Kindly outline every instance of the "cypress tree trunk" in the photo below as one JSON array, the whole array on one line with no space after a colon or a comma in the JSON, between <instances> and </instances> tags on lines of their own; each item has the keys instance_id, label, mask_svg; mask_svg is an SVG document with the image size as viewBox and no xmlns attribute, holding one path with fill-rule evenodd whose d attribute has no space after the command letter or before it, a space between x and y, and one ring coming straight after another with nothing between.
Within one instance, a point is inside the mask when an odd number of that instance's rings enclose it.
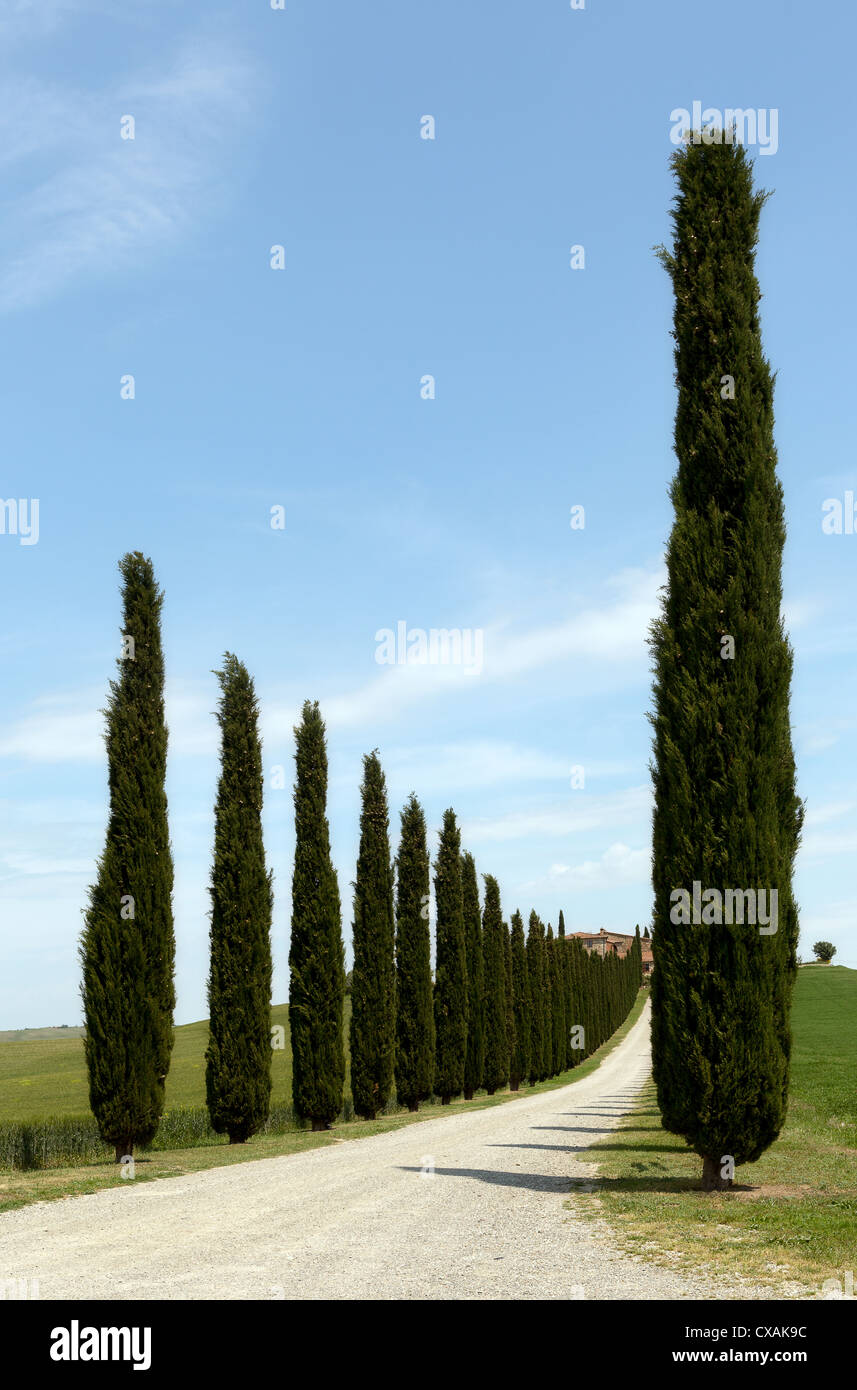
<instances>
[{"instance_id":1,"label":"cypress tree trunk","mask_svg":"<svg viewBox=\"0 0 857 1390\"><path fill-rule=\"evenodd\" d=\"M804 811L797 798L789 719L791 652L781 621L781 563L786 530L773 435L773 381L762 349L754 259L763 194L753 191L751 166L741 145L726 142L689 145L673 159L679 189L673 212L674 246L661 254L675 291L674 335L678 400L674 440L679 465L672 488L675 517L667 555L668 585L651 641L655 661L653 879L655 896L652 1042L655 1078L665 1129L680 1134L703 1159L706 1184L727 1154L737 1164L755 1161L779 1134L785 1116L790 1045L789 1009L796 964L797 916L792 894L792 869ZM778 893L776 929L718 918L717 900L727 889L766 894L761 906L771 911L771 892ZM703 909L697 924L689 907L696 882Z\"/></svg>"},{"instance_id":2,"label":"cypress tree trunk","mask_svg":"<svg viewBox=\"0 0 857 1390\"><path fill-rule=\"evenodd\" d=\"M343 1010L345 979L339 888L330 855L329 832L326 814L327 770L325 731L318 704L307 701L303 707L301 724L296 728L296 782L294 794L296 837L292 890L289 1015L293 1065L293 1102L296 1115L311 1120L313 1131L326 1130L342 1110L345 1069L343 1041Z\"/></svg>"},{"instance_id":3,"label":"cypress tree trunk","mask_svg":"<svg viewBox=\"0 0 857 1390\"><path fill-rule=\"evenodd\" d=\"M438 856L435 869L436 933L436 975L434 995L436 1042L436 1064L435 1089L444 1104L463 1090L467 1041L467 975L460 858L460 835L453 810L444 813Z\"/></svg>"},{"instance_id":4,"label":"cypress tree trunk","mask_svg":"<svg viewBox=\"0 0 857 1390\"><path fill-rule=\"evenodd\" d=\"M105 847L99 862L96 883L90 890L80 951L90 1105L103 1140L116 1148L117 1161L155 1136L161 1115L173 1041L175 947L171 898L173 879L165 787L167 733L164 717L164 668L160 630L163 595L155 581L151 561L136 551L122 558L123 641L118 680L110 682L106 737L108 759L109 813Z\"/></svg>"},{"instance_id":5,"label":"cypress tree trunk","mask_svg":"<svg viewBox=\"0 0 857 1390\"><path fill-rule=\"evenodd\" d=\"M511 957L512 998L513 1002L515 1035L510 1061L510 1089L517 1092L521 1081L527 1077L530 1067L531 1035L531 1001L527 957L523 923L520 912L516 910L511 919L510 945Z\"/></svg>"},{"instance_id":6,"label":"cypress tree trunk","mask_svg":"<svg viewBox=\"0 0 857 1390\"><path fill-rule=\"evenodd\" d=\"M464 1081L464 1097L472 1100L475 1089L482 1087L485 1061L484 1022L483 1018L485 985L483 955L481 918L476 868L473 856L467 852L461 858L462 899L464 918L468 1003L467 1042Z\"/></svg>"},{"instance_id":7,"label":"cypress tree trunk","mask_svg":"<svg viewBox=\"0 0 857 1390\"><path fill-rule=\"evenodd\" d=\"M210 969L208 990L209 1012L209 1039L206 1054L206 1096L212 1126L217 1133L228 1133L231 1144L243 1142L261 1129L269 1115L271 1084L270 1012L272 967L270 934L273 899L271 876L266 868L262 829L263 771L257 705L253 683L244 665L228 652L220 672L221 700L217 716L221 734L221 770L215 812L215 841L211 888Z\"/></svg>"},{"instance_id":8,"label":"cypress tree trunk","mask_svg":"<svg viewBox=\"0 0 857 1390\"><path fill-rule=\"evenodd\" d=\"M376 751L364 758L360 846L356 872L353 935L354 962L352 985L352 1012L350 1029L351 1087L355 1112L370 1120L387 1105L393 1082L395 1041L395 941L392 870L390 859L386 782Z\"/></svg>"},{"instance_id":9,"label":"cypress tree trunk","mask_svg":"<svg viewBox=\"0 0 857 1390\"><path fill-rule=\"evenodd\" d=\"M401 814L401 835L397 866L396 926L397 1006L397 1024L395 1074L397 1097L411 1112L418 1111L419 1101L428 1099L433 1093L435 1060L435 1037L431 969L431 946L429 916L429 889L430 869L425 820L420 804L412 793Z\"/></svg>"},{"instance_id":10,"label":"cypress tree trunk","mask_svg":"<svg viewBox=\"0 0 857 1390\"><path fill-rule=\"evenodd\" d=\"M485 983L485 1041L484 1084L489 1094L493 1094L497 1088L505 1086L509 1077L509 1055L505 935L498 883L492 875L485 875L485 901L482 935Z\"/></svg>"}]
</instances>

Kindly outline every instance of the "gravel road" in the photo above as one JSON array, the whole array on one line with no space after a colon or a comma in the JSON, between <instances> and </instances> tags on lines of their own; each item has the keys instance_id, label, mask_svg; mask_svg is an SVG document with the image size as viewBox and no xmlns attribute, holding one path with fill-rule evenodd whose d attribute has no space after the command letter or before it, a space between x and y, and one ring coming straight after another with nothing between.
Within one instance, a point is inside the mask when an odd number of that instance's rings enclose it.
<instances>
[{"instance_id":1,"label":"gravel road","mask_svg":"<svg viewBox=\"0 0 857 1390\"><path fill-rule=\"evenodd\" d=\"M117 1183L116 1189L54 1203L42 1203L0 1216L0 1278L38 1279L41 1299L598 1299L651 1299L782 1297L737 1281L684 1275L620 1253L603 1222L593 1218L585 1197L574 1199L574 1211L566 1207L571 1185L595 1171L575 1155L609 1132L630 1108L649 1071L649 1003L634 1028L594 1073L574 1084L489 1109L449 1116L299 1155L261 1160L143 1184Z\"/></svg>"}]
</instances>

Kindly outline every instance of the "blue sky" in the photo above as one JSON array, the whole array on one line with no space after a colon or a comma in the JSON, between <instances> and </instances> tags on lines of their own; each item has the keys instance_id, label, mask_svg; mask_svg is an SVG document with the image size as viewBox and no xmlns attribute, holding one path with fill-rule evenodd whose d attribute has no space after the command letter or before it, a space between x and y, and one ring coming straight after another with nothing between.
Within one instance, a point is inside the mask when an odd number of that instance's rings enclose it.
<instances>
[{"instance_id":1,"label":"blue sky","mask_svg":"<svg viewBox=\"0 0 857 1390\"><path fill-rule=\"evenodd\" d=\"M274 999L285 999L292 852L292 729L303 698L318 698L328 723L332 838L349 941L362 753L378 746L388 778L395 841L400 804L414 788L434 829L453 804L480 870L498 876L504 903L577 928L629 929L650 919L649 663L645 640L663 576L674 403L670 285L651 248L669 237L671 111L693 104L778 111L778 149L756 159L758 183L775 191L764 213L758 263L766 350L777 373L777 437L788 519L784 601L795 653L793 733L808 818L796 874L804 953L819 936L836 942L839 962L857 966L852 875L857 839L854 574L857 536L822 533L822 502L857 487L852 335L857 200L848 143L855 15L846 3L721 0L714 23L705 7L593 0L577 12L564 0L437 0L428 7L402 0L203 3L0 2L0 311L4 333L2 498L39 498L39 543L1 534L3 710L0 726L0 1028L79 1022L77 938L105 822L106 771L99 716L119 644L118 558L129 548L151 555L164 590L179 1023L204 1016L212 810L217 775L216 668L225 649L237 652L255 677L264 715L267 845L276 883ZM484 668L378 665L376 632L404 621L409 628L481 630ZM570 246L585 247L585 269L570 269ZM571 506L585 506L585 529L570 528ZM120 139L122 116L134 115L135 139ZM422 116L434 116L436 139L420 138ZM135 376L135 399L119 397L124 375ZM270 268L273 245L285 247L285 269ZM420 398L424 375L435 377L435 400ZM570 787L571 766L584 767L585 787Z\"/></svg>"}]
</instances>

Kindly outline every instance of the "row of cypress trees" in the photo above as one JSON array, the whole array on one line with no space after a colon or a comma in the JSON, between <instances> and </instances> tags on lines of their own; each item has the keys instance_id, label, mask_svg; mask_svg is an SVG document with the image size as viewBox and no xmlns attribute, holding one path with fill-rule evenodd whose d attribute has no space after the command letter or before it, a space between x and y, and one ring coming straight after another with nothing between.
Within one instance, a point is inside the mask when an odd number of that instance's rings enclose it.
<instances>
[{"instance_id":1,"label":"row of cypress trees","mask_svg":"<svg viewBox=\"0 0 857 1390\"><path fill-rule=\"evenodd\" d=\"M364 757L359 848L354 888L352 1007L350 1030L351 1093L356 1114L372 1119L394 1095L412 1110L435 1093L443 1101L557 1075L596 1049L626 1016L641 980L639 939L625 960L590 958L577 941L565 939L561 913L558 938L532 912L526 942L519 912L505 924L496 879L487 874L482 905L474 856L462 850L455 813L446 810L434 872L437 929L435 979L431 970L429 855L424 812L413 794L402 809L399 857L391 860L386 782L377 751ZM162 1110L172 1043L174 936L171 905L172 873L164 785L166 758L160 614L163 597L148 559L135 552L123 558L123 648L106 715L111 817L81 943L90 1101L102 1135L121 1156L154 1138ZM263 768L254 683L239 658L228 652L218 672L221 749L210 894L209 1040L206 1055L206 1095L212 1126L237 1144L262 1128L270 1111L272 1035L270 1030L272 885L262 835ZM325 730L317 702L306 702L296 734L295 853L292 886L289 1011L295 1112L319 1130L328 1127L342 1110L347 1073L343 1033L345 978L340 896L330 851Z\"/></svg>"},{"instance_id":2,"label":"row of cypress trees","mask_svg":"<svg viewBox=\"0 0 857 1390\"><path fill-rule=\"evenodd\" d=\"M764 194L754 189L751 164L733 132L695 132L675 158L674 240L661 254L673 286L676 383L674 510L662 609L651 634L654 663L653 974L652 1046L658 1100L665 1128L683 1137L702 1159L704 1187L729 1187L735 1164L755 1161L779 1134L786 1113L798 920L791 879L805 811L796 791L789 711L792 654L781 617L784 514L773 430L773 376L762 345L755 253ZM355 987L352 1032L352 1085L363 1114L376 1113L394 1081L401 1099L414 1106L433 1089L443 1097L549 1075L569 1053L570 1027L583 1026L583 1056L614 1027L639 979L629 960L598 962L530 916L528 935L517 912L505 930L495 880L487 877L481 924L474 861L462 857L453 812L446 812L435 876L437 959L433 994L429 958L429 866L422 812L413 797L404 810L393 908L383 776L374 754L367 762L355 898ZM111 811L81 944L90 1098L102 1133L122 1154L157 1130L172 1043L173 973L172 872L164 789L166 742L159 621L161 598L149 561L138 553L124 557L124 652L106 716ZM252 685L238 662L228 656L221 675L223 752L212 890L211 1034L207 1079L211 1115L237 1139L252 1129L268 1103L270 1055L262 1046L268 1008L270 896L258 818L261 779ZM324 732L317 706L306 706L298 733L290 1007L296 1110L323 1125L340 1111L345 1076L342 1024L344 977L339 892L329 853ZM698 881L709 892L758 889L779 894L778 930L762 937L752 923L692 926L671 919L672 894Z\"/></svg>"},{"instance_id":3,"label":"row of cypress trees","mask_svg":"<svg viewBox=\"0 0 857 1390\"><path fill-rule=\"evenodd\" d=\"M457 1095L535 1082L558 1075L595 1051L625 1018L640 987L642 968L639 928L632 949L625 958L589 956L578 940L567 938L561 913L558 937L532 912L526 941L520 912L513 914L511 928L503 920L497 880L486 874L483 907L473 855L462 851L455 812L445 811L434 872L436 915L436 968L432 983L429 914L430 862L424 813L413 793L402 810L399 858L391 860L386 784L377 751L364 757L360 844L354 888L352 1011L350 1030L351 1088L355 1113L372 1120L393 1096L414 1111L434 1093L447 1105ZM307 703L297 732L298 764L295 792L297 846L293 898L290 1011L294 1109L317 1129L328 1127L341 1111L344 1094L343 1001L344 955L323 799L326 776L323 726L317 704ZM303 864L311 864L315 888L308 892Z\"/></svg>"}]
</instances>

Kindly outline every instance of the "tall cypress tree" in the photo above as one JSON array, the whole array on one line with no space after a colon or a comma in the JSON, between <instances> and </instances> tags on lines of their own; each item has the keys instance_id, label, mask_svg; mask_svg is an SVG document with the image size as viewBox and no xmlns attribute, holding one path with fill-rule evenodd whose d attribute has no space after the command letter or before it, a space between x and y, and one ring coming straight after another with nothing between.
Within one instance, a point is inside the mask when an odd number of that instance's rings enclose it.
<instances>
[{"instance_id":1,"label":"tall cypress tree","mask_svg":"<svg viewBox=\"0 0 857 1390\"><path fill-rule=\"evenodd\" d=\"M467 1028L467 1043L464 1080L464 1097L468 1100L473 1098L474 1090L482 1086L485 1065L484 1014L485 977L484 973L481 916L476 868L471 853L464 853L461 859L462 897L465 937L468 1003Z\"/></svg>"},{"instance_id":2,"label":"tall cypress tree","mask_svg":"<svg viewBox=\"0 0 857 1390\"><path fill-rule=\"evenodd\" d=\"M564 1002L565 1022L565 1058L564 1065L566 1069L572 1068L579 1058L579 1053L573 1049L571 1030L574 1023L573 1010L573 968L570 941L566 939L565 925L563 911L560 909L558 923L558 945Z\"/></svg>"},{"instance_id":3,"label":"tall cypress tree","mask_svg":"<svg viewBox=\"0 0 857 1390\"><path fill-rule=\"evenodd\" d=\"M517 1044L517 1031L514 998L514 982L511 939L509 924L504 920L502 925L503 931L504 957L504 978L506 1002L506 1030L508 1063L506 1079L509 1083L511 1088L511 1072L512 1060Z\"/></svg>"},{"instance_id":4,"label":"tall cypress tree","mask_svg":"<svg viewBox=\"0 0 857 1390\"><path fill-rule=\"evenodd\" d=\"M545 1078L544 1068L546 1025L546 1002L544 960L544 927L534 910L530 914L526 948L526 955L530 1002L530 1041L529 1080L531 1085Z\"/></svg>"},{"instance_id":5,"label":"tall cypress tree","mask_svg":"<svg viewBox=\"0 0 857 1390\"><path fill-rule=\"evenodd\" d=\"M384 774L376 751L364 757L360 843L354 887L352 1010L350 1029L351 1087L355 1112L370 1120L387 1105L393 1085L395 1041L395 938L392 871L390 855L388 809Z\"/></svg>"},{"instance_id":6,"label":"tall cypress tree","mask_svg":"<svg viewBox=\"0 0 857 1390\"><path fill-rule=\"evenodd\" d=\"M164 717L164 668L160 629L163 594L155 580L151 560L134 551L121 559L123 618L119 679L110 682L106 735L108 762L109 810L105 847L98 864L97 881L90 890L80 951L90 1105L103 1140L114 1145L117 1161L154 1137L163 1109L165 1084L173 1044L174 976L175 947L171 898L173 879L165 787L167 732Z\"/></svg>"},{"instance_id":7,"label":"tall cypress tree","mask_svg":"<svg viewBox=\"0 0 857 1390\"><path fill-rule=\"evenodd\" d=\"M463 1090L468 1027L466 954L460 859L460 835L453 810L449 809L444 814L435 874L436 930L436 975L434 997L436 1048L435 1089L444 1105Z\"/></svg>"},{"instance_id":8,"label":"tall cypress tree","mask_svg":"<svg viewBox=\"0 0 857 1390\"><path fill-rule=\"evenodd\" d=\"M796 964L797 917L790 880L804 812L798 800L788 715L792 656L781 618L781 572L785 527L773 432L773 379L762 349L754 258L764 194L754 191L750 161L727 132L719 143L690 143L673 158L678 190L673 212L674 247L660 250L675 292L674 331L678 399L674 437L678 466L671 493L675 515L667 556L668 579L660 617L651 631L655 665L653 875L655 910L652 1042L657 1095L666 1129L682 1135L703 1160L703 1188L729 1186L720 1166L727 1155L737 1164L756 1160L779 1134L785 1116L790 1045L789 1009ZM749 892L778 892L778 929L767 935L749 923L718 924L709 890ZM696 882L707 904L700 924L686 921L677 893L692 894Z\"/></svg>"},{"instance_id":9,"label":"tall cypress tree","mask_svg":"<svg viewBox=\"0 0 857 1390\"><path fill-rule=\"evenodd\" d=\"M271 1049L270 1016L272 967L270 934L273 899L271 876L266 867L261 820L263 785L261 746L258 730L258 708L253 683L244 665L232 654L226 653L222 670L216 673L222 690L217 717L221 733L221 770L215 810L214 858L211 883L210 967L208 988L209 1038L206 1054L206 1098L212 1126L217 1133L228 1133L231 1144L243 1142L260 1129L268 1118L271 1087Z\"/></svg>"},{"instance_id":10,"label":"tall cypress tree","mask_svg":"<svg viewBox=\"0 0 857 1390\"><path fill-rule=\"evenodd\" d=\"M328 823L326 814L327 766L325 728L317 702L305 701L300 725L296 729L296 781L294 794L296 837L292 890L289 1015L293 1066L293 1099L296 1115L311 1121L314 1132L327 1129L342 1109L345 1072L343 1037L343 1011L345 980L340 898L336 874L331 861Z\"/></svg>"},{"instance_id":11,"label":"tall cypress tree","mask_svg":"<svg viewBox=\"0 0 857 1390\"><path fill-rule=\"evenodd\" d=\"M587 1036L586 1031L587 1019L585 1005L585 961L586 953L579 940L573 938L568 941L567 949L569 956L570 998L568 1024L571 1059L571 1065L577 1065L584 1060L587 1054ZM583 1035L575 1031L573 1041L583 1046L572 1047L572 1029L583 1029Z\"/></svg>"},{"instance_id":12,"label":"tall cypress tree","mask_svg":"<svg viewBox=\"0 0 857 1390\"><path fill-rule=\"evenodd\" d=\"M565 939L554 938L551 929L549 935L551 973L552 971L552 1028L553 1042L552 1075L558 1075L566 1069L566 1021L567 1009L564 965Z\"/></svg>"},{"instance_id":13,"label":"tall cypress tree","mask_svg":"<svg viewBox=\"0 0 857 1390\"><path fill-rule=\"evenodd\" d=\"M553 1073L553 1021L554 1001L553 958L553 935L552 926L548 923L548 929L541 928L541 973L545 1004L541 1080L548 1079Z\"/></svg>"},{"instance_id":14,"label":"tall cypress tree","mask_svg":"<svg viewBox=\"0 0 857 1390\"><path fill-rule=\"evenodd\" d=\"M506 1084L509 1077L509 1048L507 1006L506 955L506 935L502 918L499 889L496 878L486 874L482 939L484 963L484 1014L485 1036L484 1083L489 1096Z\"/></svg>"},{"instance_id":15,"label":"tall cypress tree","mask_svg":"<svg viewBox=\"0 0 857 1390\"><path fill-rule=\"evenodd\" d=\"M515 1038L510 1060L510 1091L518 1091L521 1080L527 1079L530 1068L531 1044L531 1000L526 946L523 922L520 912L516 911L512 916L510 938L512 993L514 1012Z\"/></svg>"},{"instance_id":16,"label":"tall cypress tree","mask_svg":"<svg viewBox=\"0 0 857 1390\"><path fill-rule=\"evenodd\" d=\"M401 813L401 836L397 864L396 915L396 988L397 1024L395 1070L397 1099L412 1111L418 1111L419 1102L432 1096L435 1064L435 1033L432 990L429 912L429 890L430 868L424 813L413 793Z\"/></svg>"}]
</instances>

